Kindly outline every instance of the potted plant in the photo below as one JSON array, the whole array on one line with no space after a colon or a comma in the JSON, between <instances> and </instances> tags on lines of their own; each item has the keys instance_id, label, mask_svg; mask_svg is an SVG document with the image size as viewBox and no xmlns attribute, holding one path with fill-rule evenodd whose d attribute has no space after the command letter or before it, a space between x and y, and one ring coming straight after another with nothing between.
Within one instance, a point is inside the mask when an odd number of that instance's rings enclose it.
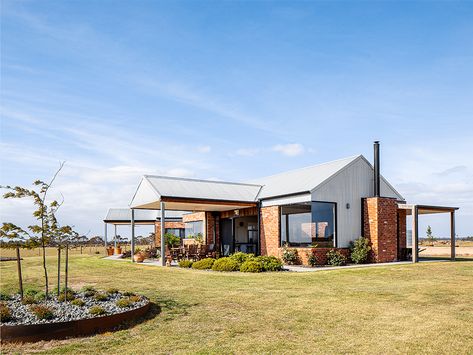
<instances>
[{"instance_id":1,"label":"potted plant","mask_svg":"<svg viewBox=\"0 0 473 355\"><path fill-rule=\"evenodd\" d=\"M135 253L133 257L134 261L140 263L144 261L145 257L146 256L142 253L140 248L136 248L135 251Z\"/></svg>"},{"instance_id":2,"label":"potted plant","mask_svg":"<svg viewBox=\"0 0 473 355\"><path fill-rule=\"evenodd\" d=\"M107 256L112 256L114 253L114 248L112 246L108 246L110 247L107 247L106 252L107 250Z\"/></svg>"},{"instance_id":3,"label":"potted plant","mask_svg":"<svg viewBox=\"0 0 473 355\"><path fill-rule=\"evenodd\" d=\"M199 233L195 236L194 240L195 238L195 242L199 245L202 245L203 243L203 235L200 233Z\"/></svg>"},{"instance_id":4,"label":"potted plant","mask_svg":"<svg viewBox=\"0 0 473 355\"><path fill-rule=\"evenodd\" d=\"M117 245L115 248L115 254L122 254L122 249L120 245Z\"/></svg>"}]
</instances>

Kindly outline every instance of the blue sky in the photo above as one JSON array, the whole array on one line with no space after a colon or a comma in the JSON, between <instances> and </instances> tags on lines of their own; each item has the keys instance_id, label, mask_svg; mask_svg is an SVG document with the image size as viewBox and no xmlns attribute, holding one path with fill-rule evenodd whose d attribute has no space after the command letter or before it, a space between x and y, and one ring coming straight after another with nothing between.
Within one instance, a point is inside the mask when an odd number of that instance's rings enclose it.
<instances>
[{"instance_id":1,"label":"blue sky","mask_svg":"<svg viewBox=\"0 0 473 355\"><path fill-rule=\"evenodd\" d=\"M102 233L101 220L109 207L127 206L143 173L243 181L291 169L361 153L371 160L373 139L382 141L382 173L410 202L460 206L456 228L460 235L473 234L473 2L251 2L87 1L2 1L1 26L1 184L27 184L39 177L47 179L62 159L67 162L54 190L66 197L61 213L65 223L75 224L79 232ZM19 223L28 222L26 202L1 201L2 219ZM447 216L421 217L421 230L431 223L435 235L448 233Z\"/></svg>"}]
</instances>

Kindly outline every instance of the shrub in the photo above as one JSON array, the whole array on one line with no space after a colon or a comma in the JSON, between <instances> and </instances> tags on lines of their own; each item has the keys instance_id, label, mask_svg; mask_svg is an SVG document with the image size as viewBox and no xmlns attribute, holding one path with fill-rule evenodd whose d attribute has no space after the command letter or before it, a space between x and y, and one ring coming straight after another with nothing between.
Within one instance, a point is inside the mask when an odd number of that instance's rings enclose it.
<instances>
[{"instance_id":1,"label":"shrub","mask_svg":"<svg viewBox=\"0 0 473 355\"><path fill-rule=\"evenodd\" d=\"M327 255L327 261L328 265L337 266L341 266L346 264L346 258L338 251L334 250L330 250L326 255Z\"/></svg>"},{"instance_id":2,"label":"shrub","mask_svg":"<svg viewBox=\"0 0 473 355\"><path fill-rule=\"evenodd\" d=\"M260 262L262 267L263 271L281 271L283 267L283 265L282 261L278 258L274 256L259 256L254 259L259 262Z\"/></svg>"},{"instance_id":3,"label":"shrub","mask_svg":"<svg viewBox=\"0 0 473 355\"><path fill-rule=\"evenodd\" d=\"M60 294L57 298L59 302L64 302L65 300L70 301L74 300L75 298L74 294L73 293L68 291L69 292L64 292L60 293Z\"/></svg>"},{"instance_id":4,"label":"shrub","mask_svg":"<svg viewBox=\"0 0 473 355\"><path fill-rule=\"evenodd\" d=\"M98 301L107 301L108 299L108 295L103 293L96 293L94 297L95 300Z\"/></svg>"},{"instance_id":5,"label":"shrub","mask_svg":"<svg viewBox=\"0 0 473 355\"><path fill-rule=\"evenodd\" d=\"M24 296L30 296L34 297L38 292L39 294L39 291L35 289L31 288L26 288L24 291Z\"/></svg>"},{"instance_id":6,"label":"shrub","mask_svg":"<svg viewBox=\"0 0 473 355\"><path fill-rule=\"evenodd\" d=\"M285 263L289 265L293 265L297 263L298 261L298 257L297 250L295 249L290 249L286 244L283 248L283 253L282 258Z\"/></svg>"},{"instance_id":7,"label":"shrub","mask_svg":"<svg viewBox=\"0 0 473 355\"><path fill-rule=\"evenodd\" d=\"M178 264L180 266L178 267L185 268L191 268L193 264L193 261L185 259L184 260L180 260Z\"/></svg>"},{"instance_id":8,"label":"shrub","mask_svg":"<svg viewBox=\"0 0 473 355\"><path fill-rule=\"evenodd\" d=\"M30 310L37 318L41 320L46 319L51 319L54 317L54 313L52 309L44 305L32 305L31 307L30 305Z\"/></svg>"},{"instance_id":9,"label":"shrub","mask_svg":"<svg viewBox=\"0 0 473 355\"><path fill-rule=\"evenodd\" d=\"M356 264L361 264L367 262L371 248L369 244L370 244L370 242L368 238L361 237L350 243L351 256L351 260Z\"/></svg>"},{"instance_id":10,"label":"shrub","mask_svg":"<svg viewBox=\"0 0 473 355\"><path fill-rule=\"evenodd\" d=\"M119 293L119 290L116 288L110 287L112 288L108 288L106 291L107 294L111 295Z\"/></svg>"},{"instance_id":11,"label":"shrub","mask_svg":"<svg viewBox=\"0 0 473 355\"><path fill-rule=\"evenodd\" d=\"M7 322L11 320L13 318L11 312L10 308L5 304L1 303L0 306L0 321L3 322Z\"/></svg>"},{"instance_id":12,"label":"shrub","mask_svg":"<svg viewBox=\"0 0 473 355\"><path fill-rule=\"evenodd\" d=\"M239 263L231 258L229 257L224 257L219 259L218 259L214 262L212 266L212 270L217 271L238 271L240 267Z\"/></svg>"},{"instance_id":13,"label":"shrub","mask_svg":"<svg viewBox=\"0 0 473 355\"><path fill-rule=\"evenodd\" d=\"M89 313L93 315L101 315L106 314L106 313L105 309L99 306L93 306L89 308Z\"/></svg>"},{"instance_id":14,"label":"shrub","mask_svg":"<svg viewBox=\"0 0 473 355\"><path fill-rule=\"evenodd\" d=\"M125 308L130 307L133 303L130 299L124 298L123 298L116 301L116 306L118 306L120 308Z\"/></svg>"},{"instance_id":15,"label":"shrub","mask_svg":"<svg viewBox=\"0 0 473 355\"><path fill-rule=\"evenodd\" d=\"M232 260L236 261L238 264L242 264L248 260L254 258L254 254L249 254L241 252L237 252L229 256Z\"/></svg>"},{"instance_id":16,"label":"shrub","mask_svg":"<svg viewBox=\"0 0 473 355\"><path fill-rule=\"evenodd\" d=\"M215 259L211 258L206 258L199 261L193 263L192 266L193 269L201 269L199 270L207 269L211 269L215 261Z\"/></svg>"},{"instance_id":17,"label":"shrub","mask_svg":"<svg viewBox=\"0 0 473 355\"><path fill-rule=\"evenodd\" d=\"M262 263L255 260L251 260L251 259L242 263L240 267L240 271L243 272L250 272L255 273L264 271L263 270Z\"/></svg>"},{"instance_id":18,"label":"shrub","mask_svg":"<svg viewBox=\"0 0 473 355\"><path fill-rule=\"evenodd\" d=\"M45 300L46 296L45 292L41 291L37 293L36 293L35 297L34 295L35 300L39 302L40 301Z\"/></svg>"},{"instance_id":19,"label":"shrub","mask_svg":"<svg viewBox=\"0 0 473 355\"><path fill-rule=\"evenodd\" d=\"M308 264L313 267L314 267L318 264L318 260L316 256L313 252L309 252L308 254L307 252L308 260Z\"/></svg>"},{"instance_id":20,"label":"shrub","mask_svg":"<svg viewBox=\"0 0 473 355\"><path fill-rule=\"evenodd\" d=\"M127 291L122 294L125 296L129 296L127 297L132 296L133 296L136 294L133 292Z\"/></svg>"},{"instance_id":21,"label":"shrub","mask_svg":"<svg viewBox=\"0 0 473 355\"><path fill-rule=\"evenodd\" d=\"M76 306L83 307L85 304L85 302L81 299L78 298L73 300L72 299L71 304Z\"/></svg>"},{"instance_id":22,"label":"shrub","mask_svg":"<svg viewBox=\"0 0 473 355\"><path fill-rule=\"evenodd\" d=\"M84 294L85 297L92 297L96 295L98 293L95 291L85 291Z\"/></svg>"},{"instance_id":23,"label":"shrub","mask_svg":"<svg viewBox=\"0 0 473 355\"><path fill-rule=\"evenodd\" d=\"M96 288L95 290L94 286L90 285L85 285L87 286L82 287L81 291L84 292L91 291L96 292Z\"/></svg>"},{"instance_id":24,"label":"shrub","mask_svg":"<svg viewBox=\"0 0 473 355\"><path fill-rule=\"evenodd\" d=\"M129 297L129 300L133 303L135 303L141 301L141 296L137 295L133 295Z\"/></svg>"},{"instance_id":25,"label":"shrub","mask_svg":"<svg viewBox=\"0 0 473 355\"><path fill-rule=\"evenodd\" d=\"M7 301L11 299L11 296L8 294L2 291L1 293L0 291L0 300L3 301Z\"/></svg>"},{"instance_id":26,"label":"shrub","mask_svg":"<svg viewBox=\"0 0 473 355\"><path fill-rule=\"evenodd\" d=\"M37 302L34 296L30 295L26 295L25 297L24 295L22 302L24 305L31 304L35 304Z\"/></svg>"}]
</instances>

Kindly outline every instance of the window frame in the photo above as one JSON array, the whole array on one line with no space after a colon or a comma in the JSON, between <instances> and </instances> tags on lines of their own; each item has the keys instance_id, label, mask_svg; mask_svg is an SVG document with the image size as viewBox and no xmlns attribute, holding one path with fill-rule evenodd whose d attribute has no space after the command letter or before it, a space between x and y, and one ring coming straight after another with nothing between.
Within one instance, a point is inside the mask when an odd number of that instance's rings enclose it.
<instances>
[{"instance_id":1,"label":"window frame","mask_svg":"<svg viewBox=\"0 0 473 355\"><path fill-rule=\"evenodd\" d=\"M290 237L288 231L289 227L287 222L289 214L283 215L282 207L294 205L300 205L305 203L294 203L292 204L279 205L279 247L283 247L282 234L282 230L283 218L286 218L285 222L286 232L286 239L285 243L287 243L289 247L294 248L307 248L310 246L306 243L290 243ZM332 204L334 208L334 214L333 218L334 228L333 227L334 233L332 247L337 248L338 246L338 206L337 202L325 201L312 200L307 202L305 202L310 204L311 210L310 208L311 219L312 217L312 203L321 203Z\"/></svg>"},{"instance_id":2,"label":"window frame","mask_svg":"<svg viewBox=\"0 0 473 355\"><path fill-rule=\"evenodd\" d=\"M192 236L194 237L198 234L200 233L203 237L205 231L204 224L204 220L194 220L196 221L192 221L184 222L184 237L182 238L188 238L187 234L186 236L186 230L189 228L186 228L187 223L188 224L192 224L193 226L193 230ZM194 227L196 223L201 223L201 231L196 233L194 231L195 231L195 227Z\"/></svg>"}]
</instances>

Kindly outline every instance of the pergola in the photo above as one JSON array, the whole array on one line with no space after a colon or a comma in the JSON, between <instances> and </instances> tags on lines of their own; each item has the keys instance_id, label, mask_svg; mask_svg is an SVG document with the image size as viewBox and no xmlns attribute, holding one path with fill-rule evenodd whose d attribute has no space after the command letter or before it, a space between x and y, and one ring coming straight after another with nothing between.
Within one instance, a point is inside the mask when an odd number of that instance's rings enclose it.
<instances>
[{"instance_id":1,"label":"pergola","mask_svg":"<svg viewBox=\"0 0 473 355\"><path fill-rule=\"evenodd\" d=\"M451 252L451 260L454 261L455 259L455 212L459 207L436 206L428 205L404 204L398 204L398 209L406 210L406 215L412 215L412 262L419 262L419 252L418 247L419 243L418 216L420 215L429 214L450 213L450 230Z\"/></svg>"},{"instance_id":2,"label":"pergola","mask_svg":"<svg viewBox=\"0 0 473 355\"><path fill-rule=\"evenodd\" d=\"M141 181L133 198L130 204L131 212L132 240L131 247L133 256L134 252L134 240L135 213L138 213L142 210L154 210L154 212L160 211L160 215L161 221L165 221L167 211L216 212L241 209L245 208L258 206L257 197L261 187L260 185L203 180L145 175ZM165 228L161 228L161 264L165 266Z\"/></svg>"},{"instance_id":3,"label":"pergola","mask_svg":"<svg viewBox=\"0 0 473 355\"><path fill-rule=\"evenodd\" d=\"M156 221L161 220L158 211L152 210L139 210L135 212L127 208L112 208L108 210L107 216L103 219L105 230L105 247L107 247L107 243L108 225L110 224L114 226L114 236L113 240L115 248L117 241L116 239L117 235L117 226L122 225L133 225L133 229L132 234L134 234L134 225L155 225ZM167 221L172 220L180 221L182 218L183 212L175 211L167 216Z\"/></svg>"}]
</instances>

